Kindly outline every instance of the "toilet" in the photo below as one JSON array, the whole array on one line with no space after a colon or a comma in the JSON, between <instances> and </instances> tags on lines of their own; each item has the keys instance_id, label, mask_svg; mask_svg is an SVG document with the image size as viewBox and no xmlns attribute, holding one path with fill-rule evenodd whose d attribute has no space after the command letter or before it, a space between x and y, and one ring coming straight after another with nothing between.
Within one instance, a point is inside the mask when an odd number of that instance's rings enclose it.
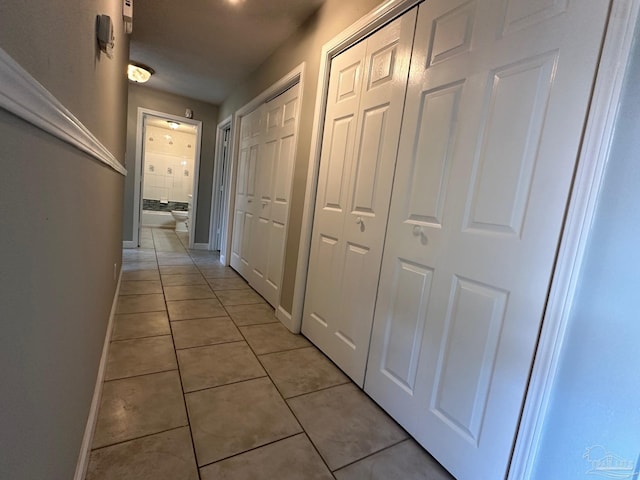
<instances>
[{"instance_id":1,"label":"toilet","mask_svg":"<svg viewBox=\"0 0 640 480\"><path fill-rule=\"evenodd\" d=\"M189 211L182 211L172 210L171 214L175 220L175 232L186 232L188 231L187 227L187 223L189 215Z\"/></svg>"}]
</instances>

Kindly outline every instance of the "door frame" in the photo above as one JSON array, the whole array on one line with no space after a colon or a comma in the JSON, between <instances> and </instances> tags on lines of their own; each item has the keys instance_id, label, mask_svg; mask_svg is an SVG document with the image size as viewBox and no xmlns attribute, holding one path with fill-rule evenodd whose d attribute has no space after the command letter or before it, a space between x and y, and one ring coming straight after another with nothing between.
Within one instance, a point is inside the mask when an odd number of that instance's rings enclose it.
<instances>
[{"instance_id":1,"label":"door frame","mask_svg":"<svg viewBox=\"0 0 640 480\"><path fill-rule=\"evenodd\" d=\"M636 25L640 11L640 0L611 0L609 17L605 32L603 47L596 74L594 90L586 121L583 139L558 251L555 269L552 274L548 300L542 321L542 327L519 427L517 432L508 475L509 480L529 478L532 473L556 374L558 370L564 338L588 239L610 150L619 103ZM298 333L301 327L312 234L312 230L319 171L324 119L327 101L331 59L417 4L422 0L387 0L323 46L321 55L302 223L290 329Z\"/></svg>"},{"instance_id":2,"label":"door frame","mask_svg":"<svg viewBox=\"0 0 640 480\"><path fill-rule=\"evenodd\" d=\"M212 180L212 187L211 210L209 240L208 250L215 250L215 226L221 221L220 258L221 263L225 263L227 254L226 243L227 227L225 223L228 217L228 193L230 185L231 146L232 132L232 116L230 115L217 125L213 175ZM219 192L215 191L216 186L223 183L223 188L225 196L220 203L219 199ZM224 132L229 129L229 135L226 153L226 159L224 155ZM225 160L227 162L226 169L224 169L224 178L222 178L222 172Z\"/></svg>"},{"instance_id":3,"label":"door frame","mask_svg":"<svg viewBox=\"0 0 640 480\"><path fill-rule=\"evenodd\" d=\"M189 239L189 248L193 250L195 242L195 223L197 208L197 202L201 151L202 129L202 121L190 119L141 107L138 107L137 116L136 144L134 178L133 227L133 235L132 248L138 248L140 243L140 236L141 218L143 206L142 203L142 184L144 180L143 164L144 144L144 135L145 131L144 120L148 117L155 117L191 125L196 127L196 138L192 195L191 220L188 225Z\"/></svg>"},{"instance_id":4,"label":"door frame","mask_svg":"<svg viewBox=\"0 0 640 480\"><path fill-rule=\"evenodd\" d=\"M229 267L231 255L233 232L233 220L235 205L237 174L241 139L239 126L242 118L252 112L261 105L278 96L295 85L299 83L299 94L298 98L299 108L295 129L296 135L294 150L296 152L294 159L298 159L299 133L299 128L303 97L306 62L302 62L272 85L235 112L232 119L231 140L229 153L231 161L229 170L230 180L227 199L228 209L226 213L225 254L225 260L220 262ZM279 304L276 310L276 317L290 328L292 315ZM287 231L285 235L285 249L289 237L288 230L290 225L291 207L291 199L287 216ZM296 162L294 161L289 196L290 200L293 192L293 179L295 175ZM286 250L282 260L286 261ZM284 275L284 263L283 265L283 277Z\"/></svg>"}]
</instances>

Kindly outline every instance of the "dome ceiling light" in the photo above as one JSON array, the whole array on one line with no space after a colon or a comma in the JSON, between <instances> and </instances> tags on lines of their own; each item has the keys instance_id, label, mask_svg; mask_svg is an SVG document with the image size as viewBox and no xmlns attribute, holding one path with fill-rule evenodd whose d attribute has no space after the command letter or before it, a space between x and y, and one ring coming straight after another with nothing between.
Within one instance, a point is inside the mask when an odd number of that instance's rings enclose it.
<instances>
[{"instance_id":1,"label":"dome ceiling light","mask_svg":"<svg viewBox=\"0 0 640 480\"><path fill-rule=\"evenodd\" d=\"M155 72L152 68L143 64L134 62L130 62L127 69L128 79L133 82L140 83L146 83Z\"/></svg>"}]
</instances>

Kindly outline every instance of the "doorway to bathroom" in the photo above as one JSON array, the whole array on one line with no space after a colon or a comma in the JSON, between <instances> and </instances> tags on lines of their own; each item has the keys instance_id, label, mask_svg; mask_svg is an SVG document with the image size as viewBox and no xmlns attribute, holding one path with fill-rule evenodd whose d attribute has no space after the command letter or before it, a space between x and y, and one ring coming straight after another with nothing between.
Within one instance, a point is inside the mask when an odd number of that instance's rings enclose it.
<instances>
[{"instance_id":1,"label":"doorway to bathroom","mask_svg":"<svg viewBox=\"0 0 640 480\"><path fill-rule=\"evenodd\" d=\"M134 233L136 245L140 245L140 231L142 227L173 229L184 245L193 248L195 241L195 225L197 206L197 192L199 172L201 136L201 122L155 111L138 108L138 127L136 147L136 179L135 197L136 213L134 217Z\"/></svg>"}]
</instances>

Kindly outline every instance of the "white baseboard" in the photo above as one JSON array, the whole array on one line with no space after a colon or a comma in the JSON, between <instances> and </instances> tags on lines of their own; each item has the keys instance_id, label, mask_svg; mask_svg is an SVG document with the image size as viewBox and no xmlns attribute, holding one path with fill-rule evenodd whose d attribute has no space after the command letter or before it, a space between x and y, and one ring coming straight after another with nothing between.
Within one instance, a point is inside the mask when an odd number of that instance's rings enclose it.
<instances>
[{"instance_id":1,"label":"white baseboard","mask_svg":"<svg viewBox=\"0 0 640 480\"><path fill-rule=\"evenodd\" d=\"M209 250L209 244L207 243L195 243L192 249L195 250Z\"/></svg>"},{"instance_id":2,"label":"white baseboard","mask_svg":"<svg viewBox=\"0 0 640 480\"><path fill-rule=\"evenodd\" d=\"M275 313L276 317L293 333L296 334L300 333L300 328L296 326L293 322L291 313L287 312L282 306L278 306Z\"/></svg>"},{"instance_id":3,"label":"white baseboard","mask_svg":"<svg viewBox=\"0 0 640 480\"><path fill-rule=\"evenodd\" d=\"M123 249L133 249L138 248L138 246L135 241L123 241Z\"/></svg>"},{"instance_id":4,"label":"white baseboard","mask_svg":"<svg viewBox=\"0 0 640 480\"><path fill-rule=\"evenodd\" d=\"M74 477L74 480L84 480L88 466L93 437L97 421L97 417L103 386L106 370L109 347L111 338L121 283L122 273L121 269L113 301L104 341L103 348L91 405L78 460Z\"/></svg>"}]
</instances>

